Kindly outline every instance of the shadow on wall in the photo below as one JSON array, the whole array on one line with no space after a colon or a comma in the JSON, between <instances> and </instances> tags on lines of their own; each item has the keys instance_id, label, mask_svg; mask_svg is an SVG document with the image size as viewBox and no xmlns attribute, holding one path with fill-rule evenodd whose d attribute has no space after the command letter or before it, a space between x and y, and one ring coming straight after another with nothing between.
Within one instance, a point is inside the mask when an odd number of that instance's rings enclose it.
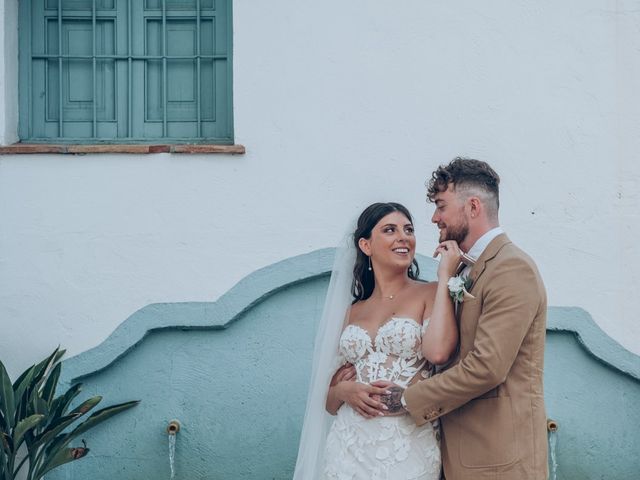
<instances>
[{"instance_id":1,"label":"shadow on wall","mask_svg":"<svg viewBox=\"0 0 640 480\"><path fill-rule=\"evenodd\" d=\"M85 435L92 452L87 457L46 476L50 479L170 478L168 424L174 418L182 424L175 443L175 467L177 479L291 479L304 410L316 324L321 314L334 249L325 249L288 259L257 271L245 278L216 302L154 304L141 309L126 320L98 347L65 361L63 384L82 382L86 393L100 392L113 402L134 398L142 400L140 407ZM545 368L545 392L548 416L558 422L557 443L558 479L635 479L640 466L640 407L640 358L625 350L602 332L582 309L550 307ZM420 261L425 278L435 278L435 261L421 256Z\"/></svg>"}]
</instances>

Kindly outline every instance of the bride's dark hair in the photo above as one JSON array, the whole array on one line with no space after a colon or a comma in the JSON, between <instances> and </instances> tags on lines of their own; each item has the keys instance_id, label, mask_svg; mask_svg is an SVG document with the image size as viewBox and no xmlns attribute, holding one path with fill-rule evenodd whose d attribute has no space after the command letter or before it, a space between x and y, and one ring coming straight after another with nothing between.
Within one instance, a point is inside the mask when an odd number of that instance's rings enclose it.
<instances>
[{"instance_id":1,"label":"bride's dark hair","mask_svg":"<svg viewBox=\"0 0 640 480\"><path fill-rule=\"evenodd\" d=\"M373 228L380 220L387 215L394 212L400 212L413 224L413 219L407 208L398 203L390 202L386 203L375 203L367 207L359 216L356 229L354 233L353 238L356 250L356 259L353 272L353 278L351 292L354 298L353 303L369 298L374 290L375 282L373 271L369 270L369 257L363 253L359 246L359 242L360 238L370 239ZM419 267L415 257L412 263L408 270L408 277L412 279L417 279L419 275Z\"/></svg>"}]
</instances>

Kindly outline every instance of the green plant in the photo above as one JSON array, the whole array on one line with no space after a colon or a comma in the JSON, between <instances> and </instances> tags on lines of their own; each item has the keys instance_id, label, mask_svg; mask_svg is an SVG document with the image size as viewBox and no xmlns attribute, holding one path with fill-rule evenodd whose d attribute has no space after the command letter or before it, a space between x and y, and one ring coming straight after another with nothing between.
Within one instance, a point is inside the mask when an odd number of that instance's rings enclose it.
<instances>
[{"instance_id":1,"label":"green plant","mask_svg":"<svg viewBox=\"0 0 640 480\"><path fill-rule=\"evenodd\" d=\"M90 411L103 399L99 396L95 396L82 402L69 412L70 405L81 391L81 384L72 385L63 395L55 396L62 366L60 360L65 351L58 348L46 359L28 369L12 384L2 362L0 362L0 480L13 480L24 465L28 467L27 480L38 480L54 468L85 456L89 450L83 442L83 447L69 447L70 442L88 430L111 417L136 405L138 401L125 402L98 410L93 413L81 423L72 428L72 424ZM23 444L27 447L18 453Z\"/></svg>"}]
</instances>

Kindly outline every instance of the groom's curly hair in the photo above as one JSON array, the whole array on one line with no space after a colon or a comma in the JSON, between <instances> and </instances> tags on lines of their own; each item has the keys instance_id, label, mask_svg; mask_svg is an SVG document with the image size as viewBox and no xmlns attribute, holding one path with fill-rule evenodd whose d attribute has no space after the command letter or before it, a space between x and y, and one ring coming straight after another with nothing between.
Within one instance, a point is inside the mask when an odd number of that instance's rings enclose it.
<instances>
[{"instance_id":1,"label":"groom's curly hair","mask_svg":"<svg viewBox=\"0 0 640 480\"><path fill-rule=\"evenodd\" d=\"M449 184L453 184L454 191L465 196L474 195L480 196L487 207L496 215L499 207L499 189L500 177L486 162L470 158L456 157L447 165L441 165L433 173L427 184L427 197L430 202L435 202L435 196L439 193L447 190Z\"/></svg>"}]
</instances>

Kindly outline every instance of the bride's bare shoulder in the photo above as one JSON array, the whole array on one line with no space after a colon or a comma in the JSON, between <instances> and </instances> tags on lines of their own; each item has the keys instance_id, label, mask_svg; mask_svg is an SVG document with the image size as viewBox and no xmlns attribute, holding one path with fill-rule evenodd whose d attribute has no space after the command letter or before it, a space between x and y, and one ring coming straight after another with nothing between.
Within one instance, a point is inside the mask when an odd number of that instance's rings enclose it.
<instances>
[{"instance_id":1,"label":"bride's bare shoulder","mask_svg":"<svg viewBox=\"0 0 640 480\"><path fill-rule=\"evenodd\" d=\"M437 287L437 282L413 281L414 294L423 298L428 301L434 299L436 293Z\"/></svg>"},{"instance_id":2,"label":"bride's bare shoulder","mask_svg":"<svg viewBox=\"0 0 640 480\"><path fill-rule=\"evenodd\" d=\"M351 305L348 311L347 323L350 324L357 320L361 316L363 311L366 307L366 300L364 301L359 301Z\"/></svg>"}]
</instances>

